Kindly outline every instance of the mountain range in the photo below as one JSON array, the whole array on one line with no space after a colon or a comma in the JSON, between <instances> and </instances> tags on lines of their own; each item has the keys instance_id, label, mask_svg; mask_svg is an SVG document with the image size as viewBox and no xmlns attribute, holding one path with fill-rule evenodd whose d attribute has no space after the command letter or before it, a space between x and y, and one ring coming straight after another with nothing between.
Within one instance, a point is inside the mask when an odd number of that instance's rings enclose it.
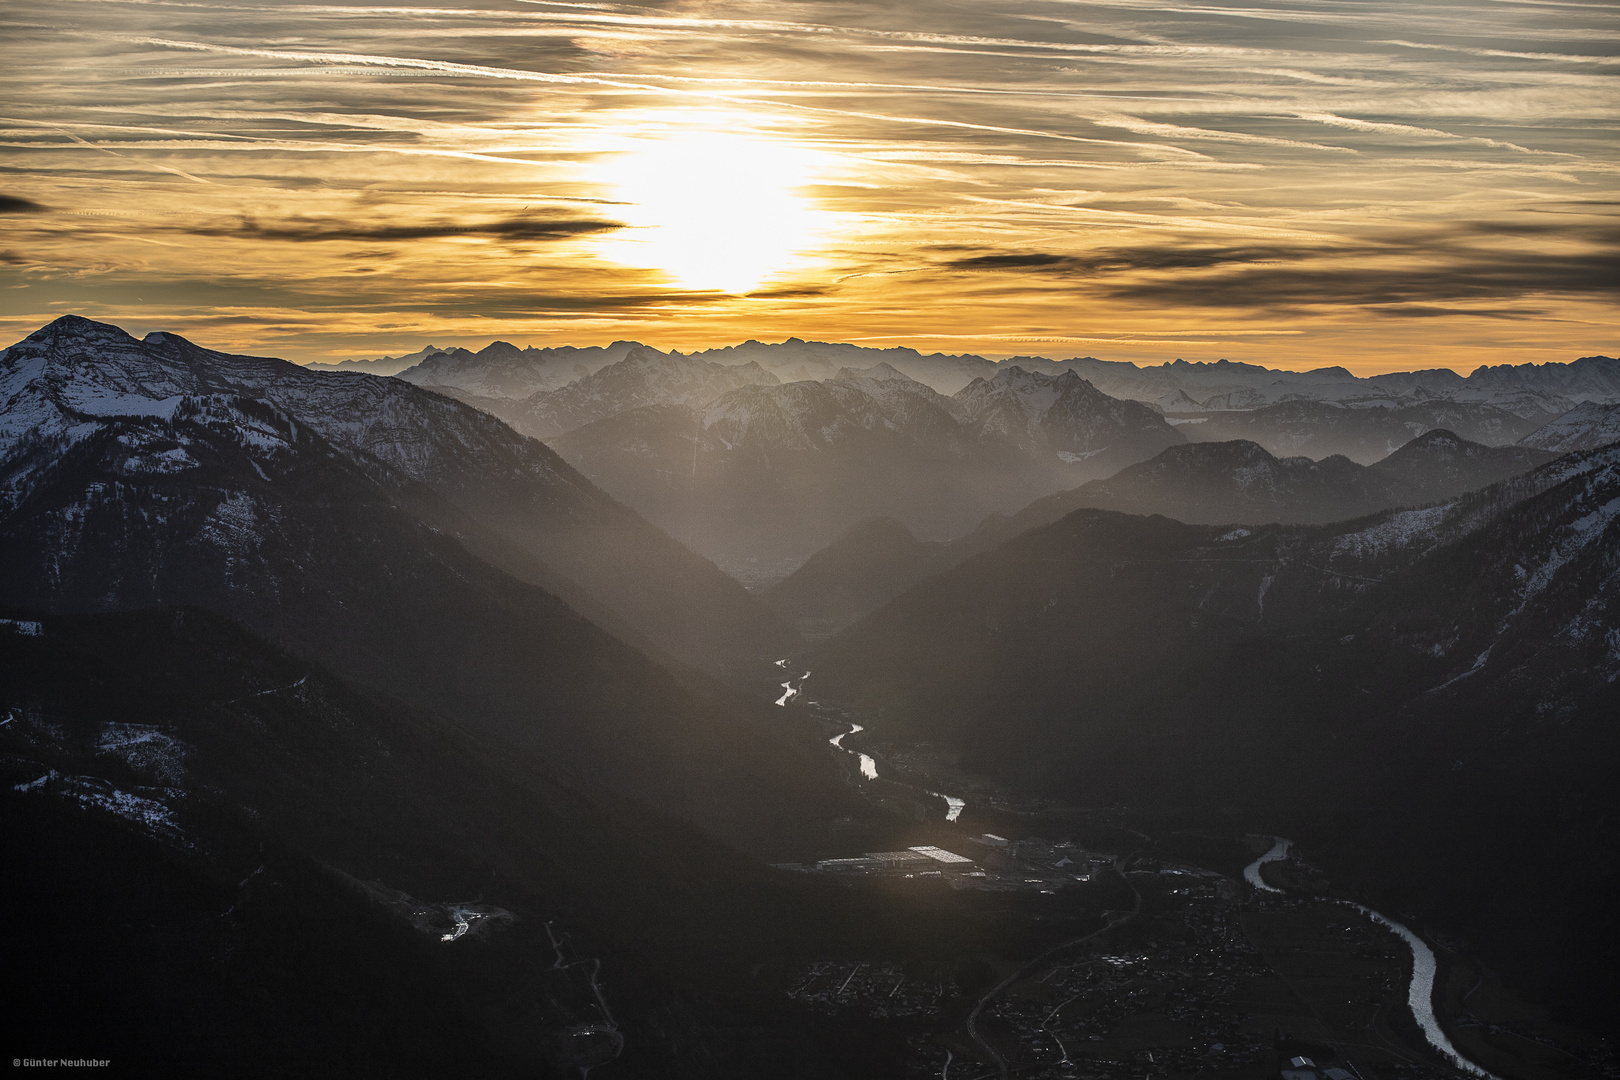
<instances>
[{"instance_id":1,"label":"mountain range","mask_svg":"<svg viewBox=\"0 0 1620 1080\"><path fill-rule=\"evenodd\" d=\"M399 376L305 368L66 316L0 352L0 767L12 969L24 1029L63 1044L94 1030L115 1058L167 1075L936 1076L1026 1037L1061 1072L1040 1019L1103 969L1031 966L1107 933L1104 980L1134 1001L1138 944L1290 920L1316 903L1308 875L1331 869L1335 897L1375 903L1434 940L1447 999L1501 1017L1495 973L1471 1006L1457 958L1476 954L1509 985L1598 1031L1615 1016L1620 755L1620 402L1604 400L1613 361L1351 379L1342 372L954 357L793 341L684 355L645 348L432 350ZM1310 852L1279 897L1243 873L1248 833L1289 836ZM1395 991L1368 1023L1418 1046ZM1032 1015L985 1005L1027 974ZM1013 874L1019 845L1048 852L1035 880ZM1228 851L1214 871L1175 863L1199 846ZM1215 1046L1173 1059L1207 1069Z\"/></svg>"},{"instance_id":2,"label":"mountain range","mask_svg":"<svg viewBox=\"0 0 1620 1080\"><path fill-rule=\"evenodd\" d=\"M998 361L971 354L923 354L908 348L879 349L848 343L823 343L792 338L773 344L756 341L689 354L696 359L733 367L755 363L782 382L827 379L843 368L868 368L883 362L949 397L977 378L989 378L1008 365L1055 377L1071 370L1108 396L1157 404L1166 411L1250 409L1298 399L1397 409L1437 401L1493 405L1526 419L1550 419L1583 401L1620 402L1620 360L1602 356L1583 357L1568 363L1481 366L1465 376L1449 369L1429 369L1359 377L1336 365L1295 372L1230 361L1202 362L1176 361L1146 366L1082 356L1063 360L1021 355ZM451 349L455 361L424 359L410 379L426 384L454 386L482 396L524 397L542 389L556 389L554 369L513 358L553 354L584 365L587 374L623 356L635 343L621 341L605 348L518 349L500 342L479 353ZM482 372L486 368L502 368L501 392L495 395ZM473 359L493 349L499 353L481 361Z\"/></svg>"},{"instance_id":3,"label":"mountain range","mask_svg":"<svg viewBox=\"0 0 1620 1080\"><path fill-rule=\"evenodd\" d=\"M1617 362L1596 356L1565 364L1480 369L1467 378L1443 369L1356 378L1340 367L1293 373L1236 363L1193 364L1182 361L1146 368L1085 358L1016 357L1005 361L789 339L681 354L620 341L606 348L524 349L499 341L476 353L458 349L431 355L398 376L486 411L523 433L546 441L592 481L752 588L771 584L851 527L871 516L891 516L926 543L945 542L968 532L987 514L1011 514L1035 499L1103 478L1181 442L1250 441L1278 458L1340 456L1370 466L1425 432L1443 430L1488 446L1514 445L1576 407L1593 410L1620 398ZM871 392L873 381L924 388L899 413ZM736 440L714 425L748 432ZM810 418L824 435L806 438Z\"/></svg>"},{"instance_id":4,"label":"mountain range","mask_svg":"<svg viewBox=\"0 0 1620 1080\"><path fill-rule=\"evenodd\" d=\"M636 407L561 435L551 443L571 464L690 546L739 576L783 566L790 568L851 525L873 514L893 514L929 537L947 537L969 529L987 513L1014 509L1039 495L1148 455L1181 438L1160 416L1138 403L1109 400L1073 375L1037 376L1012 367L971 384L949 399L885 363L865 370L843 369L830 379L742 386L699 406L673 404Z\"/></svg>"},{"instance_id":5,"label":"mountain range","mask_svg":"<svg viewBox=\"0 0 1620 1080\"><path fill-rule=\"evenodd\" d=\"M1431 430L1370 467L1337 455L1316 462L1306 457L1277 458L1255 442L1190 443L1169 447L1149 461L1126 467L1114 475L1035 500L1012 515L988 515L974 530L943 543L919 541L898 522L883 518L849 531L760 595L780 613L811 635L822 636L891 601L909 586L1028 531L1050 523L1080 508L1100 508L1209 524L1325 523L1363 516L1379 510L1439 502L1526 471L1555 457L1554 452L1526 447L1490 447L1464 440L1447 431Z\"/></svg>"},{"instance_id":6,"label":"mountain range","mask_svg":"<svg viewBox=\"0 0 1620 1080\"><path fill-rule=\"evenodd\" d=\"M1548 993L1559 979L1607 995L1617 936L1606 897L1616 884L1620 744L1612 722L1620 703L1620 447L1571 454L1477 492L1427 508L1390 511L1335 525L1211 526L1097 509L1076 510L922 582L814 651L819 694L858 709L880 740L928 744L958 755L961 767L1020 791L1094 807L1118 803L1230 812L1339 851L1390 853L1373 887L1397 903L1447 912L1491 948L1495 960ZM1529 909L1559 912L1558 926L1514 914Z\"/></svg>"},{"instance_id":7,"label":"mountain range","mask_svg":"<svg viewBox=\"0 0 1620 1080\"><path fill-rule=\"evenodd\" d=\"M26 512L20 501L60 470L80 444L106 449L101 465L151 482L186 480L195 462L175 424L210 440L233 440L242 484L258 483L256 453L351 470L381 484L396 501L422 504L426 521L457 536L505 569L582 607L617 631L639 635L680 659L717 671L788 644L792 635L741 587L602 492L539 442L522 437L488 414L400 381L354 374L315 374L281 360L233 356L200 348L174 335L153 334L138 342L112 327L66 316L0 354L0 393L9 403L0 423L0 496L10 513ZM253 411L259 442L246 441L211 410L235 413ZM143 457L130 448L172 439L174 449ZM122 443L112 431L128 427L132 434ZM244 510L246 521L270 520Z\"/></svg>"}]
</instances>

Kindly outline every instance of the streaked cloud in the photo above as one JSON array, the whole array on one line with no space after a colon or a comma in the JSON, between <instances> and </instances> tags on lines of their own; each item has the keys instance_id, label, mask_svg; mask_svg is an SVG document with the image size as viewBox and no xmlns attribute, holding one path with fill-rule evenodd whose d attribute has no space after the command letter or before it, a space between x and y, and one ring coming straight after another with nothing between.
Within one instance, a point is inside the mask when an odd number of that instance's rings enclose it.
<instances>
[{"instance_id":1,"label":"streaked cloud","mask_svg":"<svg viewBox=\"0 0 1620 1080\"><path fill-rule=\"evenodd\" d=\"M182 0L12 0L0 9L1 330L21 332L66 310L197 334L213 344L310 358L407 351L423 342L601 342L628 336L680 348L775 336L883 340L1007 355L1034 341L1120 359L1215 358L1376 368L1553 359L1613 349L1620 228L1614 70L1620 15L1612 6L1512 0L1483 3L1162 3L1151 0L990 0L976 4L679 0L637 5L498 0L424 5ZM753 232L685 157L658 146L728 139L727 174L792 161L792 189L753 206L795 205L804 243L714 287L675 264L708 266ZM625 202L625 190L657 190L658 176L625 177L639 162L675 162L699 216L679 225ZM673 259L674 242L717 245L700 260Z\"/></svg>"}]
</instances>

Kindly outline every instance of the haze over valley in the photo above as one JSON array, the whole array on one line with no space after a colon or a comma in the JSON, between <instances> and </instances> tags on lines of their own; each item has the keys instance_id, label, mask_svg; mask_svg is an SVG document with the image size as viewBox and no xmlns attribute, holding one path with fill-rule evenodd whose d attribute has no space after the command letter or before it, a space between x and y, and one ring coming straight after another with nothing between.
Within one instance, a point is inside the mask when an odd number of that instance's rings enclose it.
<instances>
[{"instance_id":1,"label":"haze over valley","mask_svg":"<svg viewBox=\"0 0 1620 1080\"><path fill-rule=\"evenodd\" d=\"M7 0L0 15L0 932L13 1066L161 1077L623 1080L1620 1080L1620 307L1615 5L1577 0L985 0L644 0L451 0L429 7L351 0Z\"/></svg>"},{"instance_id":2,"label":"haze over valley","mask_svg":"<svg viewBox=\"0 0 1620 1080\"><path fill-rule=\"evenodd\" d=\"M172 1062L279 1052L239 986L321 987L325 1019L299 1022L305 1044L341 1056L355 1017L388 1017L371 1038L378 1061L446 1061L470 1047L488 1067L712 1075L683 1042L718 1039L727 1076L799 1062L803 1075L918 1073L959 1059L1068 1076L1075 1060L1054 1023L1019 1020L1038 982L1069 986L1071 1038L1102 1031L1097 1063L1144 1054L1256 1076L1296 1048L1374 1073L1406 1063L1540 1077L1550 1066L1512 1041L1555 1046L1587 1076L1607 1069L1595 1004L1612 1000L1599 889L1614 771L1617 361L1603 358L1441 379L1187 364L1128 370L1087 360L988 360L788 341L688 356L645 348L432 351L389 376L215 352L182 339L65 316L3 352L5 759L24 882L73 881L79 900L46 920L66 941L159 859L172 904L150 915L152 928L213 920L198 944L141 973L142 985L204 993L221 1043L167 1009L63 1011L44 996L29 1024L67 1036L92 1028L134 1057ZM1287 971L1271 940L1333 915L1338 899L1397 907L1499 994L1510 1039L1467 1040L1449 983L1425 991L1410 1029L1375 1015L1279 1026L1291 1006L1233 1006L1206 976L1169 990L1164 926L1241 926L1255 979ZM1194 1002L1218 1037L1114 1027L1116 985ZM1254 831L1285 833L1312 857L1273 883L1233 876ZM334 907L367 929L336 954L277 928ZM469 1035L448 1043L407 1029L418 1009L465 1013ZM1142 974L1096 984L1085 956L1124 948ZM1383 438L1394 448L1368 462L1290 451ZM1526 769L1561 798L1506 806L1498 798ZM137 929L85 971L131 964L156 941ZM1143 892L1144 874L1191 874L1209 887ZM401 973L388 987L356 991L351 979L379 965ZM1507 912L1557 904L1561 929ZM1399 963L1358 994L1397 995ZM740 1022L770 1035L764 1044L716 1034ZM112 876L82 877L89 844ZM1258 439L1202 439L1240 426Z\"/></svg>"}]
</instances>

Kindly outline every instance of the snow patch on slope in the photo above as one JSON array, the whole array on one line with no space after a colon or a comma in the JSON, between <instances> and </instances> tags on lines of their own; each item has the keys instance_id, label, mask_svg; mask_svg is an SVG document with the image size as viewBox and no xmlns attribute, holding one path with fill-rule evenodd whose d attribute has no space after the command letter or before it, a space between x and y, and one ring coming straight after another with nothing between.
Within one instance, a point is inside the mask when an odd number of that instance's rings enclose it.
<instances>
[{"instance_id":1,"label":"snow patch on slope","mask_svg":"<svg viewBox=\"0 0 1620 1080\"><path fill-rule=\"evenodd\" d=\"M1338 537L1334 542L1333 555L1352 555L1363 558L1376 557L1386 552L1419 544L1433 544L1439 537L1441 528L1452 509L1451 503L1422 509L1397 512L1375 525L1363 530Z\"/></svg>"}]
</instances>

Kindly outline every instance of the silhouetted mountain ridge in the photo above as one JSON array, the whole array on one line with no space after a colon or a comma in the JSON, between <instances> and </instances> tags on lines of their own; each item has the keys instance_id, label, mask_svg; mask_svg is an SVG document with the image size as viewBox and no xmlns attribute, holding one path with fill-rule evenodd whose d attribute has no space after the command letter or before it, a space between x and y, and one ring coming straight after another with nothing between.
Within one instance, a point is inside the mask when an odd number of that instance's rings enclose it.
<instances>
[{"instance_id":1,"label":"silhouetted mountain ridge","mask_svg":"<svg viewBox=\"0 0 1620 1080\"><path fill-rule=\"evenodd\" d=\"M1463 440L1447 431L1430 431L1370 468L1336 455L1317 462L1305 457L1278 458L1253 442L1193 443L1169 447L1151 460L1126 467L1111 477L1038 499L1012 515L989 515L975 530L925 552L912 553L887 542L865 545L861 533L842 538L836 558L817 561L815 568L790 589L765 594L778 611L804 625L825 629L829 615L819 608L812 589L839 594L838 617L846 623L881 606L913 584L1030 530L1052 522L1077 509L1090 507L1205 524L1324 523L1347 520L1392 507L1421 505L1454 497L1527 470L1553 457L1550 452L1517 447L1489 447ZM837 576L847 566L848 580Z\"/></svg>"}]
</instances>

